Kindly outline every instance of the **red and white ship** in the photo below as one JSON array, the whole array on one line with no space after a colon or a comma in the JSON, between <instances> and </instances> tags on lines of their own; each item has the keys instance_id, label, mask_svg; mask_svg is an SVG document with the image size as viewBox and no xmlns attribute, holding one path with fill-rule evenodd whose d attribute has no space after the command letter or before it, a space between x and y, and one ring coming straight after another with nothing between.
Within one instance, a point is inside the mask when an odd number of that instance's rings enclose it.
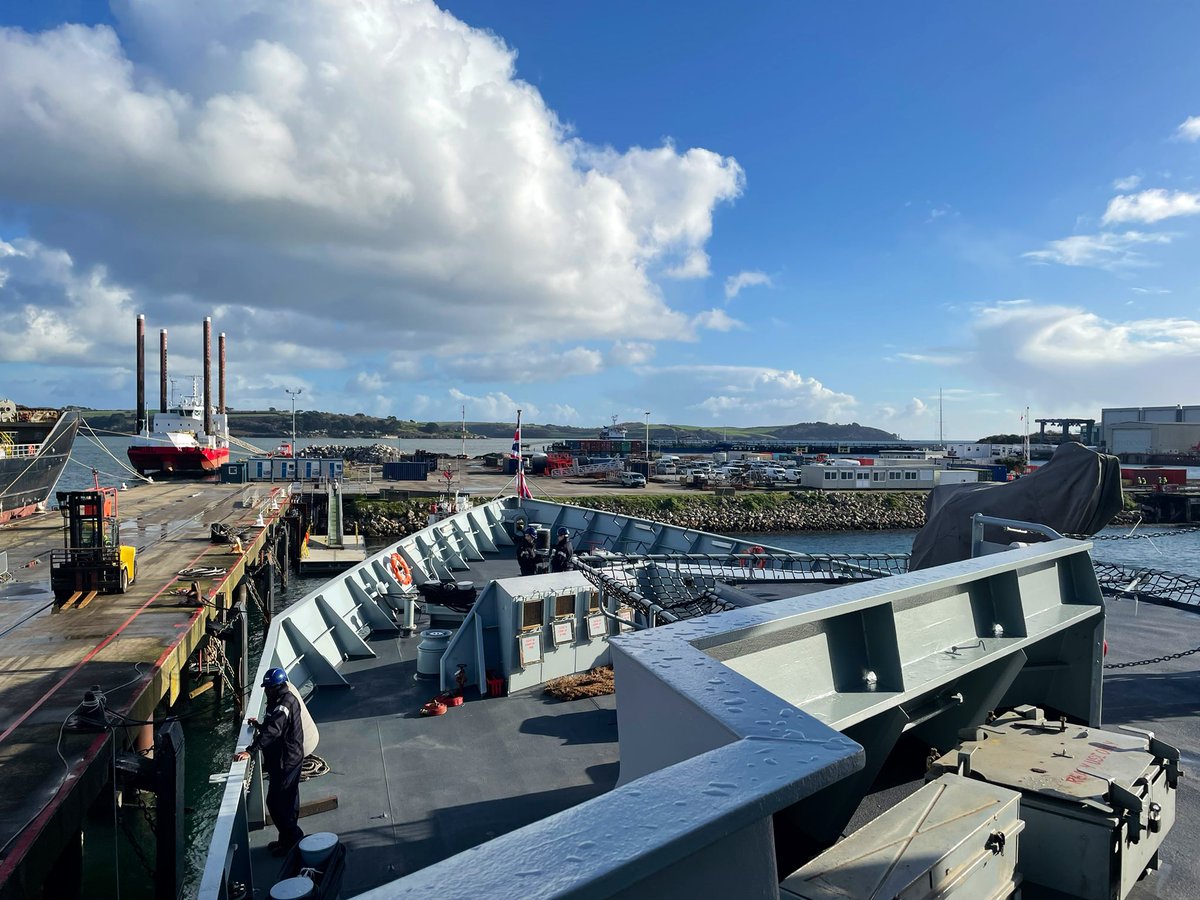
<instances>
[{"instance_id":1,"label":"red and white ship","mask_svg":"<svg viewBox=\"0 0 1200 900\"><path fill-rule=\"evenodd\" d=\"M166 330L161 331L160 411L154 415L152 424L147 422L144 399L144 316L138 316L138 433L127 452L131 464L143 475L156 474L185 475L213 472L230 458L228 422L224 401L225 335L220 335L219 406L215 409L209 401L211 394L210 364L211 322L207 317L204 322L204 391L199 391L199 377L193 377L191 394L182 397L168 410L166 398Z\"/></svg>"},{"instance_id":2,"label":"red and white ship","mask_svg":"<svg viewBox=\"0 0 1200 900\"><path fill-rule=\"evenodd\" d=\"M165 413L160 412L153 416L153 426L143 431L128 449L128 456L132 465L142 474L160 473L179 474L210 472L229 460L229 446L227 416L210 410L212 433L206 432L203 402L196 390L198 379L193 379L192 395L182 397L176 406Z\"/></svg>"}]
</instances>

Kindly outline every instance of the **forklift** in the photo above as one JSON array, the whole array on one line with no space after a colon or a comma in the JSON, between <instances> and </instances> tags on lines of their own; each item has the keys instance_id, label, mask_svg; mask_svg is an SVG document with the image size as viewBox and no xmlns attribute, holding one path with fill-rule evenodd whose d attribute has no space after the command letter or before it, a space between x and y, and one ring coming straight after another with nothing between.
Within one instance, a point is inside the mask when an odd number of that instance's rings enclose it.
<instances>
[{"instance_id":1,"label":"forklift","mask_svg":"<svg viewBox=\"0 0 1200 900\"><path fill-rule=\"evenodd\" d=\"M51 551L50 585L58 608L84 608L99 593L125 593L135 578L136 547L120 544L116 488L100 488L97 477L95 488L89 491L56 492L64 523L64 549Z\"/></svg>"}]
</instances>

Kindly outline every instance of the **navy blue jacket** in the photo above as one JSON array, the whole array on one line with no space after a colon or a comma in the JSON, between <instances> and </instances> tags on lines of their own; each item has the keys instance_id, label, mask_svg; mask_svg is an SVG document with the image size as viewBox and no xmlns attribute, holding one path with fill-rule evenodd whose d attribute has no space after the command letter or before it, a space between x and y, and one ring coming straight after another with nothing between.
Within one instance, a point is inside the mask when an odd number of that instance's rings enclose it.
<instances>
[{"instance_id":1,"label":"navy blue jacket","mask_svg":"<svg viewBox=\"0 0 1200 900\"><path fill-rule=\"evenodd\" d=\"M299 702L292 692L286 689L270 703L266 717L252 742L247 748L251 752L262 751L264 768L270 773L282 773L300 765L304 757L303 730Z\"/></svg>"}]
</instances>

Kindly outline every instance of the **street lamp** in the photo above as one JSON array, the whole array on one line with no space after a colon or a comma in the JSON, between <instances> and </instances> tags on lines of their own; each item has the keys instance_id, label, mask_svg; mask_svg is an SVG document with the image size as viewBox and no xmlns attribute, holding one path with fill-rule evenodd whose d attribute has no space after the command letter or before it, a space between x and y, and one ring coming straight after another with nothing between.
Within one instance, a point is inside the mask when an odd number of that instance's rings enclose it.
<instances>
[{"instance_id":1,"label":"street lamp","mask_svg":"<svg viewBox=\"0 0 1200 900\"><path fill-rule=\"evenodd\" d=\"M296 442L296 412L295 405L297 396L302 393L302 388L284 390L291 396L292 416L292 439L291 454L294 459L297 455Z\"/></svg>"},{"instance_id":2,"label":"street lamp","mask_svg":"<svg viewBox=\"0 0 1200 900\"><path fill-rule=\"evenodd\" d=\"M648 467L651 457L649 435L649 423L650 411L646 411L645 414L646 419L645 432L645 456Z\"/></svg>"}]
</instances>

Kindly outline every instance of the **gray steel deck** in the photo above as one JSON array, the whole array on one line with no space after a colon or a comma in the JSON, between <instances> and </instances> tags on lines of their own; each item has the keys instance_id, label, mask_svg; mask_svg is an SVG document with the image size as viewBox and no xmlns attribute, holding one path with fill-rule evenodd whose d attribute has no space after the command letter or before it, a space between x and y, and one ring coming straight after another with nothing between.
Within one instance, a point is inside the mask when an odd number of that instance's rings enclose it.
<instances>
[{"instance_id":1,"label":"gray steel deck","mask_svg":"<svg viewBox=\"0 0 1200 900\"><path fill-rule=\"evenodd\" d=\"M1128 725L1148 730L1180 749L1182 776L1178 784L1176 822L1162 849L1160 871L1145 880L1129 895L1134 898L1166 898L1182 900L1200 897L1200 855L1196 854L1200 832L1200 789L1197 784L1200 760L1200 654L1147 666L1107 671L1104 683L1104 727ZM1156 604L1109 600L1107 604L1108 663L1116 663L1156 657L1200 646L1200 614Z\"/></svg>"},{"instance_id":2,"label":"gray steel deck","mask_svg":"<svg viewBox=\"0 0 1200 900\"><path fill-rule=\"evenodd\" d=\"M317 754L330 764L330 773L301 785L302 802L336 795L339 808L300 820L305 832L335 831L349 850L342 896L353 896L601 794L615 786L618 772L615 698L611 696L567 702L556 701L532 690L489 702L469 688L466 703L440 717L421 717L419 707L438 693L437 682L415 680L417 637L371 639L377 659L347 661L341 670L351 688L319 687L307 704L321 731ZM251 833L256 884L271 885L282 864L264 848L277 835L271 827ZM474 564L461 578L479 581L514 576L518 567L511 547L505 553Z\"/></svg>"},{"instance_id":3,"label":"gray steel deck","mask_svg":"<svg viewBox=\"0 0 1200 900\"><path fill-rule=\"evenodd\" d=\"M338 666L350 687L320 687L309 705L323 732L318 753L331 764L332 773L302 786L303 799L338 795L340 808L301 820L305 831L337 831L349 849L342 896L352 896L376 886L391 892L395 880L495 837L607 792L619 776L615 698L559 703L531 693L490 701L472 699L440 718L421 718L416 711L437 692L436 682L414 682L416 640L377 637L369 641L378 658L346 661ZM1195 784L1186 777L1200 759L1200 726L1194 718L1200 701L1200 673L1194 656L1144 667L1106 672L1103 723L1109 729L1125 723L1149 729L1181 749L1185 778L1180 780L1178 822L1164 845L1162 871L1139 885L1133 897L1200 897L1200 862L1193 856L1200 811ZM1195 613L1142 603L1135 616L1132 602L1107 602L1110 663L1190 649L1200 642L1200 620ZM927 748L912 743L889 761L847 832L921 785ZM518 568L510 546L454 574L483 588L490 579L515 577ZM274 832L273 828L251 833L257 886L270 885L280 865L263 848ZM742 585L747 604L805 592L798 586ZM492 854L494 865L523 869L526 860ZM419 875L413 890L429 889ZM592 827L581 814L583 831Z\"/></svg>"}]
</instances>

